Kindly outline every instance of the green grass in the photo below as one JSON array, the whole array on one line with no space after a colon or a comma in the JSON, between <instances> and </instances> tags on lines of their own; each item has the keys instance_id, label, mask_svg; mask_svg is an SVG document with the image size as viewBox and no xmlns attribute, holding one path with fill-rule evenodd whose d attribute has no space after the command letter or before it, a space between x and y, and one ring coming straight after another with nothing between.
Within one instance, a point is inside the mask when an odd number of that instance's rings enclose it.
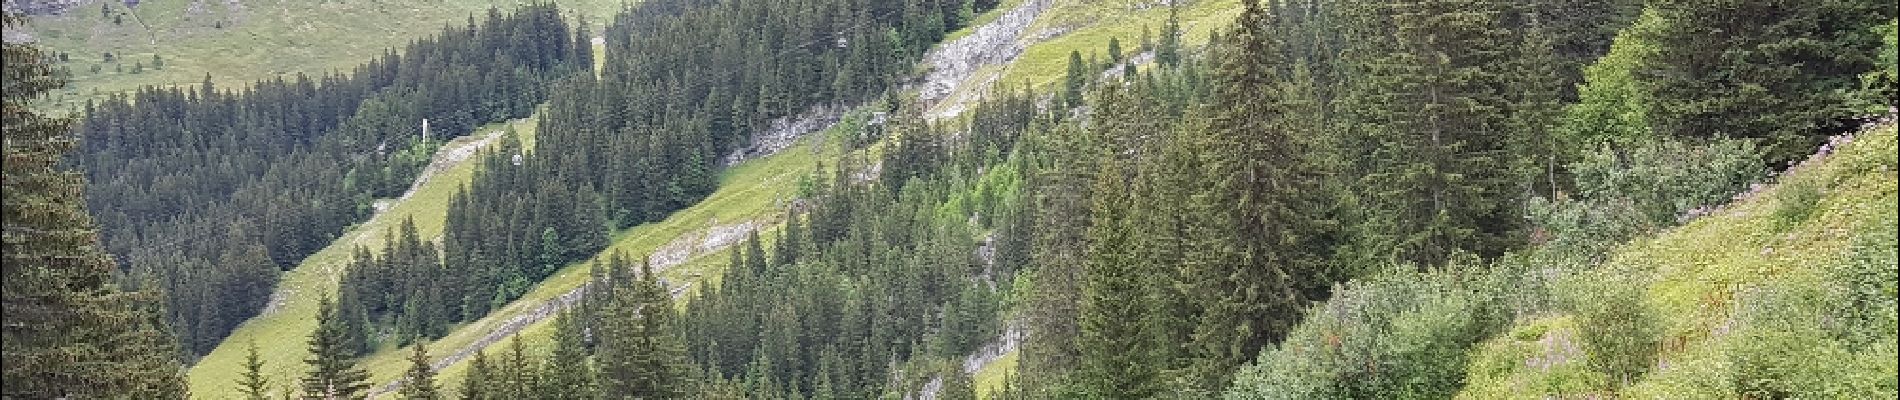
<instances>
[{"instance_id":1,"label":"green grass","mask_svg":"<svg viewBox=\"0 0 1900 400\"><path fill-rule=\"evenodd\" d=\"M1059 0L1023 33L1031 37L1046 31L1068 29L1067 33L1031 45L1009 66L1003 70L999 81L1014 86L1029 85L1038 89L1059 81L1067 74L1068 58L1071 51L1079 51L1085 58L1093 53L1106 60L1109 38L1119 38L1124 50L1139 47L1144 28L1158 35L1168 18L1168 7L1151 7L1137 12L1133 6L1153 1L1121 0L1092 1L1072 0ZM1182 4L1179 14L1183 45L1190 47L1204 45L1214 29L1223 29L1231 24L1241 11L1238 0L1201 0Z\"/></svg>"},{"instance_id":2,"label":"green grass","mask_svg":"<svg viewBox=\"0 0 1900 400\"><path fill-rule=\"evenodd\" d=\"M1057 0L1023 31L1019 39L1037 38L1047 32L1064 32L1028 45L1020 55L1008 64L984 66L973 72L966 82L994 82L999 86L1018 90L1029 88L1049 94L1048 86L1059 82L1066 76L1070 51L1080 51L1086 59L1092 52L1105 60L1110 38L1118 38L1128 55L1135 55L1145 29L1158 36L1168 17L1168 8L1159 6L1136 11L1136 5L1150 2L1131 0ZM1241 11L1239 0L1199 0L1191 3L1183 2L1179 15L1182 32L1182 46L1191 48L1206 45L1211 32L1228 27ZM975 26L995 20L1002 12L1021 4L1023 0L1013 0L977 17L972 25L948 35L945 42L969 35ZM982 85L960 85L945 99L969 98L974 90L988 90ZM953 102L944 102L937 106L942 107Z\"/></svg>"},{"instance_id":3,"label":"green grass","mask_svg":"<svg viewBox=\"0 0 1900 400\"><path fill-rule=\"evenodd\" d=\"M426 239L440 235L449 198L458 187L471 179L480 156L476 154L437 173L408 198L394 203L388 211L352 228L327 247L303 260L296 268L283 274L279 287L292 291L280 308L269 314L257 316L241 325L219 346L196 363L190 371L189 380L193 395L200 398L228 398L236 396L235 383L242 371L246 344L255 341L266 364L265 371L272 384L291 388L304 371L303 359L308 355L304 342L315 327L314 318L319 293L333 293L353 248L360 245L380 248L387 239L385 234L407 218L414 218L419 232ZM511 122L526 144L531 144L535 134L535 123L532 117ZM477 139L488 132L503 128L505 124L493 124L479 129L473 134L452 141L446 148L451 148Z\"/></svg>"},{"instance_id":4,"label":"green grass","mask_svg":"<svg viewBox=\"0 0 1900 400\"><path fill-rule=\"evenodd\" d=\"M1011 351L977 371L973 378L974 385L979 399L991 398L996 391L1000 390L1006 380L1017 373L1017 366L1020 356L1020 350Z\"/></svg>"},{"instance_id":5,"label":"green grass","mask_svg":"<svg viewBox=\"0 0 1900 400\"><path fill-rule=\"evenodd\" d=\"M1777 183L1742 201L1676 229L1625 244L1603 268L1615 275L1643 277L1642 303L1652 309L1662 330L1657 367L1611 397L1656 398L1722 398L1735 396L1740 384L1754 384L1762 371L1744 371L1737 360L1776 366L1774 380L1842 387L1885 379L1890 385L1894 376L1893 339L1858 349L1835 348L1823 321L1796 322L1792 328L1776 327L1774 318L1755 328L1748 327L1765 310L1793 310L1793 315L1810 317L1840 303L1823 301L1819 307L1802 294L1819 293L1823 300L1846 289L1833 271L1870 251L1891 258L1899 245L1892 234L1900 221L1900 175L1896 175L1896 130L1891 125L1866 132L1824 162L1782 176ZM1466 398L1525 398L1599 395L1618 386L1599 374L1563 366L1542 370L1525 367L1527 360L1546 351L1524 349L1525 344L1575 329L1562 323L1566 315L1521 323L1475 352ZM1874 297L1893 302L1892 281ZM1795 352L1791 359L1809 359L1809 365L1773 357L1779 352ZM1573 363L1594 355L1581 353Z\"/></svg>"},{"instance_id":6,"label":"green grass","mask_svg":"<svg viewBox=\"0 0 1900 400\"><path fill-rule=\"evenodd\" d=\"M335 0L329 1L239 2L213 1L146 1L118 24L101 14L100 3L88 2L61 15L36 16L29 21L26 29L51 51L67 53L69 61L61 64L73 75L68 86L54 93L42 106L57 109L79 107L86 99L149 85L197 85L210 73L215 83L229 89L262 79L349 69L379 55L385 48L406 46L407 42L435 34L450 23L460 27L471 14L479 21L491 6L507 10L528 0ZM570 17L585 13L591 25L600 26L620 8L622 0L569 0L559 3ZM109 1L116 14L127 10L117 1ZM153 55L161 57L164 67L153 69ZM134 63L143 63L144 72L133 74ZM116 56L113 62L104 61L104 52Z\"/></svg>"}]
</instances>

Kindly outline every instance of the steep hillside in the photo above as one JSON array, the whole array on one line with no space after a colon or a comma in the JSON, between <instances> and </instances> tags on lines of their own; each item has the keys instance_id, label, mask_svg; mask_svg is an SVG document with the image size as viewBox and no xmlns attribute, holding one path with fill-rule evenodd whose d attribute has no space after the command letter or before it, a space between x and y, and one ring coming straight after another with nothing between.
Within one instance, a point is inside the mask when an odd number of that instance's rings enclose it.
<instances>
[{"instance_id":1,"label":"steep hillside","mask_svg":"<svg viewBox=\"0 0 1900 400\"><path fill-rule=\"evenodd\" d=\"M525 146L531 146L535 139L534 117L480 128L477 132L446 144L437 153L423 179L401 198L381 201L382 211L369 220L351 229L330 245L302 261L297 267L284 274L265 311L237 328L223 343L191 367L190 380L193 395L202 398L228 398L236 395L234 384L242 370L247 345L256 342L265 365L264 372L272 383L291 391L305 371L304 358L309 354L304 344L315 324L314 319L319 293L334 293L343 267L349 263L352 249L358 246L380 246L391 239L388 233L406 219L413 218L422 237L440 236L447 199L456 189L469 181L480 158L476 156L506 130L515 130Z\"/></svg>"},{"instance_id":2,"label":"steep hillside","mask_svg":"<svg viewBox=\"0 0 1900 400\"><path fill-rule=\"evenodd\" d=\"M39 41L50 51L63 54L60 65L71 73L71 82L48 99L51 107L77 106L101 93L121 92L146 85L196 84L208 74L221 86L234 87L257 80L298 73L315 74L351 66L452 24L459 25L473 18L478 24L491 6L506 9L528 2L523 0L380 1L306 2L190 1L71 1L72 6L57 14L35 16L23 32L7 32L10 41L17 35ZM627 2L610 0L574 0L559 4L575 18L585 15L595 27Z\"/></svg>"},{"instance_id":3,"label":"steep hillside","mask_svg":"<svg viewBox=\"0 0 1900 400\"><path fill-rule=\"evenodd\" d=\"M1096 56L1106 59L1109 39L1118 39L1123 49L1138 49L1144 37L1152 39L1165 27L1169 19L1169 2L1126 0L1099 1L1055 0L1016 0L1005 2L995 10L980 17L977 25L952 33L929 57L933 67L920 88L920 98L934 105L930 115L939 118L953 116L1000 84L1007 87L1044 89L1064 77L1071 52L1078 52L1085 57ZM1241 9L1237 0L1176 1L1182 43L1190 48L1205 45L1212 32L1231 23ZM1130 60L1152 60L1152 54L1140 55L1131 50Z\"/></svg>"},{"instance_id":4,"label":"steep hillside","mask_svg":"<svg viewBox=\"0 0 1900 400\"><path fill-rule=\"evenodd\" d=\"M1900 229L1900 177L1896 173L1896 129L1891 123L1837 140L1772 184L1744 195L1735 203L1669 232L1628 243L1600 271L1608 285L1634 285L1601 292L1636 295L1609 327L1579 325L1592 316L1562 313L1525 320L1475 351L1463 398L1566 398L1608 395L1630 398L1752 398L1781 397L1852 398L1897 390L1895 262L1900 245L1894 233ZM1620 381L1590 367L1627 360L1638 372L1619 393L1602 393L1595 389ZM1593 332L1618 332L1625 345L1591 345Z\"/></svg>"},{"instance_id":5,"label":"steep hillside","mask_svg":"<svg viewBox=\"0 0 1900 400\"><path fill-rule=\"evenodd\" d=\"M1005 2L975 19L972 26L954 33L930 52L919 68L929 72L915 89L924 102L934 101L930 117L953 118L1003 80L998 72L1011 71L1013 82L1026 82L1041 87L1061 78L1069 52L1105 52L1109 37L1118 37L1131 49L1138 45L1144 26L1158 32L1168 19L1168 8L1136 1L1022 0ZM617 250L632 255L650 254L657 270L675 290L691 290L715 280L726 259L720 249L743 238L745 231L758 228L766 239L773 238L782 209L779 200L791 198L798 179L811 173L816 162L836 159L835 144L821 138L855 135L861 119L847 118L818 137L768 157L747 162L728 172L718 191L708 199L661 222L636 227L616 237L614 244L595 258L604 259ZM526 317L586 283L587 262L570 266L537 286L528 295L486 318L459 329L434 348L438 359L450 348L478 342L470 337L491 330L477 329ZM1195 47L1205 44L1210 31L1230 21L1238 10L1237 0L1205 0L1180 3L1184 45ZM997 337L1000 353L968 366L991 381L981 389L989 389L1016 354L1014 345ZM531 356L541 356L553 331L551 319L534 318L532 323L518 328ZM401 371L403 352L383 351L367 360L379 377ZM466 363L438 363L440 386L459 386L467 367ZM500 355L509 346L506 340L486 341L485 352ZM667 250L697 241L702 245L682 258ZM873 145L863 157L876 160L881 146ZM712 232L726 232L725 240L711 240ZM1057 65L1052 68L1035 67L1042 64Z\"/></svg>"},{"instance_id":6,"label":"steep hillside","mask_svg":"<svg viewBox=\"0 0 1900 400\"><path fill-rule=\"evenodd\" d=\"M705 200L660 222L641 225L615 235L610 246L594 258L603 259L617 251L636 256L646 255L675 291L690 290L714 280L725 257L711 257L756 229L768 238L776 234L771 231L785 204L818 162L837 158L836 141L825 138L853 136L869 115L855 112L819 135L801 140L791 148L737 165L723 173L720 188ZM976 20L987 25L964 30L994 29L1011 13L1017 20L1000 35L987 36L984 43L972 43L967 33L952 34L970 45L994 46L1002 42L1007 50L988 60L977 73L932 79L953 94L982 93L999 81L997 72L1009 71L1041 86L1060 78L1061 69L1039 69L1028 65L1066 63L1069 51L1100 52L1109 37L1119 37L1131 48L1137 45L1145 25L1156 31L1167 21L1167 8L1135 4L1037 0L1005 3ZM570 304L587 279L589 262L574 263L534 286L526 295L476 321L455 327L448 335L432 343L433 357L444 387L458 385L468 357L481 348L495 355L508 345L505 339L519 332L532 352L539 352L551 330L550 315ZM208 396L230 388L245 342L262 331L305 332L307 321L290 324L272 314L249 323L193 370L193 378ZM1205 43L1208 30L1230 19L1237 1L1203 1L1183 4L1184 41L1192 47ZM378 227L400 221L400 216L417 215L423 238L441 234L440 217L423 216L440 213L446 202L418 196L394 202L393 211L364 226ZM355 241L340 241L308 261L288 278L286 288L311 279L308 266L344 263L349 245L374 245L382 230L358 230L347 236ZM275 347L266 358L276 382L292 382L300 371L301 335L289 335L260 346ZM403 349L380 348L362 360L379 392L391 389L407 363ZM954 70L949 58L932 57L924 67L935 71ZM1005 351L984 360L1013 359L1013 347L1001 347ZM315 299L305 296L296 301L308 313ZM939 55L960 44L953 42L936 50ZM880 147L873 145L866 156L875 159ZM972 102L977 96L962 95L956 102ZM993 363L986 362L969 367L983 371ZM956 115L939 111L938 118ZM532 140L532 132L524 132L523 138ZM421 187L426 192L436 183ZM1098 20L1089 16L1111 16Z\"/></svg>"}]
</instances>

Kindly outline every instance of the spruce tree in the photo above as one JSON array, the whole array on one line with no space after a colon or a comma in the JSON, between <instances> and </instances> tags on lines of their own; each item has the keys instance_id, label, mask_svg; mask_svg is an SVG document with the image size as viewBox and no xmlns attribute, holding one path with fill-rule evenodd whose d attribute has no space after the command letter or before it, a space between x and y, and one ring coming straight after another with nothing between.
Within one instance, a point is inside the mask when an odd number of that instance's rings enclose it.
<instances>
[{"instance_id":1,"label":"spruce tree","mask_svg":"<svg viewBox=\"0 0 1900 400\"><path fill-rule=\"evenodd\" d=\"M1128 192L1120 190L1130 178L1114 159L1115 151L1103 155L1095 182L1095 195L1089 232L1089 257L1080 307L1081 337L1078 342L1082 357L1079 385L1089 389L1092 396L1103 398L1146 398L1156 390L1152 360L1146 358L1150 353L1133 350L1153 348L1146 340L1153 337L1144 330L1143 317L1150 312L1142 289L1141 263L1136 256L1135 228L1128 214L1132 211Z\"/></svg>"},{"instance_id":2,"label":"spruce tree","mask_svg":"<svg viewBox=\"0 0 1900 400\"><path fill-rule=\"evenodd\" d=\"M536 394L551 400L578 400L591 399L596 396L593 380L593 373L589 367L583 322L573 311L565 311L556 316L555 325L554 344L550 354L545 360L543 368L544 375L540 382L541 388Z\"/></svg>"},{"instance_id":3,"label":"spruce tree","mask_svg":"<svg viewBox=\"0 0 1900 400\"><path fill-rule=\"evenodd\" d=\"M500 398L520 398L539 397L534 391L538 386L539 373L536 366L527 356L520 336L516 335L510 340L508 353L502 363L499 373L501 379L496 387L496 395Z\"/></svg>"},{"instance_id":4,"label":"spruce tree","mask_svg":"<svg viewBox=\"0 0 1900 400\"><path fill-rule=\"evenodd\" d=\"M462 400L477 400L500 399L495 393L495 371L488 361L485 350L478 350L470 363L460 391Z\"/></svg>"},{"instance_id":5,"label":"spruce tree","mask_svg":"<svg viewBox=\"0 0 1900 400\"><path fill-rule=\"evenodd\" d=\"M621 281L609 288L612 298L602 318L601 342L596 359L599 363L597 381L603 394L627 394L648 398L684 398L692 384L686 376L691 370L686 364L684 346L677 338L671 324L671 302L649 267L643 264L636 281ZM609 261L610 269L620 271L633 269L624 255L616 253ZM749 251L756 242L756 236L748 241ZM763 250L750 256L763 257Z\"/></svg>"},{"instance_id":6,"label":"spruce tree","mask_svg":"<svg viewBox=\"0 0 1900 400\"><path fill-rule=\"evenodd\" d=\"M1179 65L1181 58L1180 37L1182 33L1179 21L1179 7L1173 2L1169 3L1169 16L1161 32L1161 36L1155 50L1156 60L1160 65L1170 67Z\"/></svg>"},{"instance_id":7,"label":"spruce tree","mask_svg":"<svg viewBox=\"0 0 1900 400\"><path fill-rule=\"evenodd\" d=\"M345 348L342 317L327 293L319 299L317 321L317 327L312 333L308 341L310 356L305 362L311 370L302 381L303 397L307 399L357 399L367 397L369 388L368 373L355 365L355 356Z\"/></svg>"},{"instance_id":8,"label":"spruce tree","mask_svg":"<svg viewBox=\"0 0 1900 400\"><path fill-rule=\"evenodd\" d=\"M1723 0L1662 0L1647 2L1664 22L1644 38L1656 50L1642 62L1645 80L1653 98L1649 115L1656 132L1694 138L1736 137L1764 139L1770 162L1787 162L1809 154L1829 134L1858 126L1854 119L1886 108L1866 103L1870 96L1860 92L1860 75L1880 67L1876 58L1884 44L1873 28L1896 19L1897 7L1891 1L1867 0L1816 2L1785 0L1739 2Z\"/></svg>"},{"instance_id":9,"label":"spruce tree","mask_svg":"<svg viewBox=\"0 0 1900 400\"><path fill-rule=\"evenodd\" d=\"M1063 88L1063 98L1068 107L1080 106L1083 101L1083 90L1095 76L1088 64L1083 59L1079 51L1071 51L1068 60L1068 65Z\"/></svg>"},{"instance_id":10,"label":"spruce tree","mask_svg":"<svg viewBox=\"0 0 1900 400\"><path fill-rule=\"evenodd\" d=\"M435 373L430 361L426 341L418 341L413 347L413 351L410 359L411 365L405 376L400 392L404 399L433 400L443 398L438 391L435 380Z\"/></svg>"},{"instance_id":11,"label":"spruce tree","mask_svg":"<svg viewBox=\"0 0 1900 400\"><path fill-rule=\"evenodd\" d=\"M938 394L937 399L944 400L974 400L979 399L971 375L962 372L959 368L953 367L951 371L946 372ZM1108 397L1112 398L1133 398L1131 397Z\"/></svg>"},{"instance_id":12,"label":"spruce tree","mask_svg":"<svg viewBox=\"0 0 1900 400\"><path fill-rule=\"evenodd\" d=\"M269 382L262 370L265 364L258 353L258 349L254 340L247 342L244 369L238 382L239 392L243 394L247 400L266 400L270 398L269 391Z\"/></svg>"},{"instance_id":13,"label":"spruce tree","mask_svg":"<svg viewBox=\"0 0 1900 400\"><path fill-rule=\"evenodd\" d=\"M1182 289L1199 309L1191 340L1189 369L1184 375L1196 386L1187 390L1218 390L1234 369L1289 331L1309 299L1302 289L1338 278L1324 272L1325 258L1332 250L1324 239L1329 228L1328 216L1323 207L1323 170L1310 158L1314 140L1294 119L1305 117L1294 113L1284 40L1267 32L1282 21L1253 1L1246 1L1235 32L1224 38L1214 73L1213 106L1206 132L1198 136L1200 176L1204 192L1191 198L1189 215L1196 219L1187 231L1188 256L1181 271L1187 283Z\"/></svg>"},{"instance_id":14,"label":"spruce tree","mask_svg":"<svg viewBox=\"0 0 1900 400\"><path fill-rule=\"evenodd\" d=\"M1375 238L1400 259L1426 268L1443 265L1455 252L1466 251L1494 257L1512 246L1522 218L1508 150L1509 99L1502 92L1509 82L1510 56L1519 45L1502 23L1507 5L1491 0L1407 0L1385 4L1395 26L1390 51L1369 57L1363 91L1372 99L1359 110L1370 123L1363 134L1373 138L1372 169L1362 181L1362 197L1373 202Z\"/></svg>"},{"instance_id":15,"label":"spruce tree","mask_svg":"<svg viewBox=\"0 0 1900 400\"><path fill-rule=\"evenodd\" d=\"M1034 290L1026 296L1032 305L1026 313L1026 337L1023 344L1023 380L1038 388L1052 388L1061 384L1065 373L1078 367L1079 350L1075 342L1080 332L1077 320L1086 254L1083 250L1086 245L1091 191L1095 141L1086 132L1072 124L1058 124L1046 135L1048 150L1038 156L1043 159L1034 171L1036 225L1032 259L1037 266Z\"/></svg>"},{"instance_id":16,"label":"spruce tree","mask_svg":"<svg viewBox=\"0 0 1900 400\"><path fill-rule=\"evenodd\" d=\"M142 307L138 304L161 304L160 299L119 290L112 282L113 262L99 247L98 234L86 213L83 176L60 167L61 158L77 144L68 127L70 120L38 114L30 103L63 84L45 54L31 44L7 41L0 49L4 54L4 111L0 111L5 136L3 189L4 243L0 249L5 267L0 298L5 323L0 335L5 344L0 360L4 367L4 398L181 398L187 394L174 340L162 327L156 307ZM24 20L10 13L0 17L8 31L14 31Z\"/></svg>"}]
</instances>

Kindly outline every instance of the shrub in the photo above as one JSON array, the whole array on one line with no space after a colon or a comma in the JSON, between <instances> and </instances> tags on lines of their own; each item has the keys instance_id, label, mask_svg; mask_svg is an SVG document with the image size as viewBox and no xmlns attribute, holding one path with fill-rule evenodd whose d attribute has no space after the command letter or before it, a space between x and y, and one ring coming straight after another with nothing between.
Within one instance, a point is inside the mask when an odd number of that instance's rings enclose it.
<instances>
[{"instance_id":1,"label":"shrub","mask_svg":"<svg viewBox=\"0 0 1900 400\"><path fill-rule=\"evenodd\" d=\"M1242 368L1225 397L1231 399L1385 398L1447 398L1463 386L1466 358L1472 346L1500 329L1505 321L1497 305L1497 289L1503 285L1499 275L1473 270L1423 272L1402 271L1351 283L1335 290L1334 298L1308 311L1308 315L1279 346L1260 355L1254 364Z\"/></svg>"},{"instance_id":2,"label":"shrub","mask_svg":"<svg viewBox=\"0 0 1900 400\"><path fill-rule=\"evenodd\" d=\"M1725 202L1749 185L1762 179L1767 172L1759 151L1751 140L1728 139L1696 144L1669 138L1649 138L1631 142L1622 147L1602 145L1568 166L1573 175L1576 196L1553 199L1535 198L1529 202L1529 215L1544 245L1539 251L1585 260L1596 259L1611 248L1639 235L1676 224Z\"/></svg>"},{"instance_id":3,"label":"shrub","mask_svg":"<svg viewBox=\"0 0 1900 400\"><path fill-rule=\"evenodd\" d=\"M1728 361L1733 366L1732 383L1740 396L1747 398L1889 398L1897 390L1893 331L1887 331L1884 338L1862 346L1846 339L1881 328L1847 320L1835 302L1839 298L1825 289L1838 286L1802 277L1791 278L1756 290L1744 299L1728 350Z\"/></svg>"},{"instance_id":4,"label":"shrub","mask_svg":"<svg viewBox=\"0 0 1900 400\"><path fill-rule=\"evenodd\" d=\"M1819 203L1823 196L1818 183L1811 180L1793 180L1785 183L1776 193L1777 205L1774 210L1771 218L1777 231L1785 231L1792 228L1811 217L1819 208Z\"/></svg>"},{"instance_id":5,"label":"shrub","mask_svg":"<svg viewBox=\"0 0 1900 400\"><path fill-rule=\"evenodd\" d=\"M1580 273L1560 283L1559 295L1564 305L1577 320L1578 335L1589 358L1590 366L1615 381L1626 385L1648 371L1654 360L1661 341L1662 331L1657 316L1644 299L1647 276L1607 268Z\"/></svg>"}]
</instances>

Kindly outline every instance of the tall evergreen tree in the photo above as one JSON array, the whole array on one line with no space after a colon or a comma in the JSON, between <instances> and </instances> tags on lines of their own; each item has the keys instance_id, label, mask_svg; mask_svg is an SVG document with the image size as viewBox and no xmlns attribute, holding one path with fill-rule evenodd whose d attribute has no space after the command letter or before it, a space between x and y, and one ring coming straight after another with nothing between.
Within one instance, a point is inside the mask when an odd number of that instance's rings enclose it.
<instances>
[{"instance_id":1,"label":"tall evergreen tree","mask_svg":"<svg viewBox=\"0 0 1900 400\"><path fill-rule=\"evenodd\" d=\"M1092 168L1094 142L1087 133L1072 124L1060 124L1047 134L1047 153L1038 155L1046 165L1037 165L1034 185L1038 188L1035 200L1037 234L1033 244L1036 286L1028 296L1033 305L1027 313L1027 337L1023 345L1024 380L1036 388L1054 388L1061 384L1065 373L1078 366L1079 350L1075 342L1080 332L1077 320L1085 261L1086 234L1089 224L1090 191L1093 183Z\"/></svg>"},{"instance_id":2,"label":"tall evergreen tree","mask_svg":"<svg viewBox=\"0 0 1900 400\"><path fill-rule=\"evenodd\" d=\"M601 316L600 346L596 358L599 364L597 381L603 394L621 394L649 398L683 398L691 386L685 375L691 371L686 365L684 349L676 337L671 324L671 303L649 268L642 266L639 280L618 280L604 289L611 291L608 308ZM630 271L634 269L624 255L616 252L609 260L609 270L614 271ZM754 256L763 258L763 251L749 244ZM756 237L748 241L756 244Z\"/></svg>"},{"instance_id":3,"label":"tall evergreen tree","mask_svg":"<svg viewBox=\"0 0 1900 400\"><path fill-rule=\"evenodd\" d=\"M1741 2L1722 0L1665 0L1648 2L1664 23L1645 38L1656 50L1643 61L1645 82L1652 92L1650 120L1658 132L1688 137L1711 138L1720 136L1764 139L1771 162L1787 162L1809 154L1826 136L1858 125L1851 119L1875 112L1868 110L1869 95L1859 92L1861 75L1878 67L1876 58L1884 44L1873 28L1896 18L1897 6L1890 1L1858 0L1815 2L1786 0Z\"/></svg>"},{"instance_id":4,"label":"tall evergreen tree","mask_svg":"<svg viewBox=\"0 0 1900 400\"><path fill-rule=\"evenodd\" d=\"M543 366L544 377L540 381L541 387L536 394L550 400L581 400L595 398L596 394L593 379L593 372L589 367L587 350L585 340L584 322L579 320L574 311L565 311L556 317L553 347Z\"/></svg>"},{"instance_id":5,"label":"tall evergreen tree","mask_svg":"<svg viewBox=\"0 0 1900 400\"><path fill-rule=\"evenodd\" d=\"M100 249L98 235L84 207L85 179L60 167L61 158L77 144L68 129L70 120L35 113L30 103L64 84L46 55L32 45L9 40L0 49L4 54L4 103L0 118L4 123L4 178L0 178L4 201L0 214L4 216L3 247L4 282L0 305L4 307L3 350L0 355L5 385L0 391L6 398L181 398L187 392L176 350L176 342L157 319L161 314L139 304L162 304L155 298L119 290L112 282L114 262ZM25 21L9 12L0 19L9 32Z\"/></svg>"},{"instance_id":6,"label":"tall evergreen tree","mask_svg":"<svg viewBox=\"0 0 1900 400\"><path fill-rule=\"evenodd\" d=\"M495 371L488 361L485 350L479 350L471 361L461 389L461 398L465 400L477 400L498 399L495 386L496 382Z\"/></svg>"},{"instance_id":7,"label":"tall evergreen tree","mask_svg":"<svg viewBox=\"0 0 1900 400\"><path fill-rule=\"evenodd\" d=\"M1179 7L1174 2L1170 2L1168 19L1161 31L1161 36L1155 50L1156 61L1161 65L1170 67L1178 65L1181 60L1181 30L1179 18Z\"/></svg>"},{"instance_id":8,"label":"tall evergreen tree","mask_svg":"<svg viewBox=\"0 0 1900 400\"><path fill-rule=\"evenodd\" d=\"M1156 389L1154 362L1147 357L1152 353L1132 350L1153 348L1147 340L1155 338L1145 330L1144 316L1151 311L1142 287L1142 263L1136 257L1135 227L1129 215L1133 211L1128 193L1120 189L1131 179L1115 159L1118 152L1103 154L1095 181L1095 195L1089 234L1089 257L1080 307L1080 323L1081 375L1077 383L1096 397L1121 399L1149 397Z\"/></svg>"},{"instance_id":9,"label":"tall evergreen tree","mask_svg":"<svg viewBox=\"0 0 1900 400\"><path fill-rule=\"evenodd\" d=\"M1373 99L1359 106L1369 124L1361 134L1373 136L1376 148L1368 155L1375 165L1362 183L1364 198L1373 201L1375 238L1401 260L1427 267L1442 265L1458 250L1492 257L1511 247L1522 219L1508 144L1508 98L1504 95L1511 59L1518 45L1502 21L1509 6L1493 0L1411 0L1385 3L1396 29L1390 39L1390 51L1367 59L1365 86L1357 89Z\"/></svg>"},{"instance_id":10,"label":"tall evergreen tree","mask_svg":"<svg viewBox=\"0 0 1900 400\"><path fill-rule=\"evenodd\" d=\"M400 393L404 399L427 400L435 400L443 397L438 391L435 379L435 373L430 361L426 341L418 341L413 347L413 351L409 360L411 365L404 378Z\"/></svg>"},{"instance_id":11,"label":"tall evergreen tree","mask_svg":"<svg viewBox=\"0 0 1900 400\"><path fill-rule=\"evenodd\" d=\"M316 329L312 333L307 343L311 355L305 362L311 370L302 381L302 391L304 399L358 399L367 397L369 388L368 373L355 364L355 356L344 347L343 319L326 293L319 299Z\"/></svg>"},{"instance_id":12,"label":"tall evergreen tree","mask_svg":"<svg viewBox=\"0 0 1900 400\"><path fill-rule=\"evenodd\" d=\"M1069 56L1063 89L1063 98L1068 107L1080 106L1084 100L1083 91L1096 76L1088 63L1084 61L1079 50L1072 50Z\"/></svg>"},{"instance_id":13,"label":"tall evergreen tree","mask_svg":"<svg viewBox=\"0 0 1900 400\"><path fill-rule=\"evenodd\" d=\"M516 335L510 340L508 354L503 360L498 375L500 379L495 387L495 397L500 398L518 398L541 397L534 391L539 387L538 380L540 375L536 366L526 354L520 336Z\"/></svg>"},{"instance_id":14,"label":"tall evergreen tree","mask_svg":"<svg viewBox=\"0 0 1900 400\"><path fill-rule=\"evenodd\" d=\"M259 355L255 340L247 342L246 355L243 371L238 382L240 394L242 392L247 400L266 400L271 398L269 391L269 381L262 371L265 364Z\"/></svg>"}]
</instances>

